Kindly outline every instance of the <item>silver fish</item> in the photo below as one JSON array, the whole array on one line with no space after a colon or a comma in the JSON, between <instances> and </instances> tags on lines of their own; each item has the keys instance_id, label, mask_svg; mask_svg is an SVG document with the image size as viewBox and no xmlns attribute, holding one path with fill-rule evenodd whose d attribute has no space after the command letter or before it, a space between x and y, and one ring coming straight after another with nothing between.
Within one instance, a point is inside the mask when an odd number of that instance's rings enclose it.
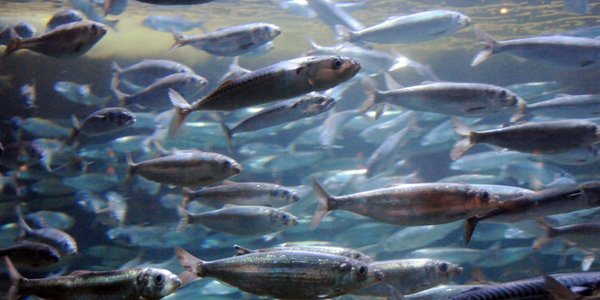
<instances>
[{"instance_id":1,"label":"silver fish","mask_svg":"<svg viewBox=\"0 0 600 300\"><path fill-rule=\"evenodd\" d=\"M46 32L50 31L61 25L76 22L83 21L84 17L82 13L78 10L70 9L64 9L55 13L51 18L46 24Z\"/></svg>"},{"instance_id":2,"label":"silver fish","mask_svg":"<svg viewBox=\"0 0 600 300\"><path fill-rule=\"evenodd\" d=\"M67 99L72 102L88 106L97 106L101 107L105 106L110 99L110 96L104 97L98 97L93 94L91 89L91 85L87 84L81 85L74 82L64 81L59 81L54 84L54 90L59 93Z\"/></svg>"},{"instance_id":3,"label":"silver fish","mask_svg":"<svg viewBox=\"0 0 600 300\"><path fill-rule=\"evenodd\" d=\"M342 9L340 7L336 6L334 2L329 0L307 0L308 6L317 13L320 19L333 29L334 29L336 25L342 25L353 30L360 30L364 28L362 24L347 13Z\"/></svg>"},{"instance_id":4,"label":"silver fish","mask_svg":"<svg viewBox=\"0 0 600 300\"><path fill-rule=\"evenodd\" d=\"M53 247L43 243L25 241L21 241L11 246L0 249L0 256L7 257L17 266L36 268L44 268L56 264L61 259L60 253Z\"/></svg>"},{"instance_id":5,"label":"silver fish","mask_svg":"<svg viewBox=\"0 0 600 300\"><path fill-rule=\"evenodd\" d=\"M364 262L369 264L372 260L369 256L357 250L348 248L331 246L305 245L290 245L284 244L283 246L259 249L253 250L242 247L238 245L234 245L234 249L237 251L236 256L249 254L250 253L264 252L285 251L308 251L325 253L339 255Z\"/></svg>"},{"instance_id":6,"label":"silver fish","mask_svg":"<svg viewBox=\"0 0 600 300\"><path fill-rule=\"evenodd\" d=\"M571 119L596 118L600 116L600 95L568 95L562 94L552 99L528 105L522 107L518 115L513 116L513 121L519 120L526 115L530 114L540 116L545 116L554 118Z\"/></svg>"},{"instance_id":7,"label":"silver fish","mask_svg":"<svg viewBox=\"0 0 600 300\"><path fill-rule=\"evenodd\" d=\"M197 28L204 30L204 21L193 21L185 19L185 17L181 16L159 15L152 15L147 17L142 21L142 25L149 28L159 31L168 32L185 32Z\"/></svg>"},{"instance_id":8,"label":"silver fish","mask_svg":"<svg viewBox=\"0 0 600 300\"><path fill-rule=\"evenodd\" d=\"M25 238L30 238L42 242L51 246L58 250L61 256L68 256L77 254L78 250L77 243L70 235L63 231L57 229L51 228L32 229L23 218L20 206L17 206L16 210L19 226L25 233Z\"/></svg>"},{"instance_id":9,"label":"silver fish","mask_svg":"<svg viewBox=\"0 0 600 300\"><path fill-rule=\"evenodd\" d=\"M121 130L133 125L136 121L134 113L124 108L116 107L111 107L107 108L101 109L91 114L80 123L73 115L73 129L71 134L65 142L66 145L72 145L82 133L87 136L101 135Z\"/></svg>"},{"instance_id":10,"label":"silver fish","mask_svg":"<svg viewBox=\"0 0 600 300\"><path fill-rule=\"evenodd\" d=\"M219 208L227 204L240 205L263 206L281 207L298 201L300 197L291 189L277 184L258 182L236 182L212 187L208 187L195 191L184 189L184 191L187 201L195 200L213 207Z\"/></svg>"},{"instance_id":11,"label":"silver fish","mask_svg":"<svg viewBox=\"0 0 600 300\"><path fill-rule=\"evenodd\" d=\"M158 79L177 73L195 74L193 70L187 66L181 63L175 61L159 59L144 59L144 60L124 68L120 67L115 61L112 66L113 70L113 86L118 86L115 81L120 82L127 81L137 85L145 86L150 85Z\"/></svg>"}]
</instances>

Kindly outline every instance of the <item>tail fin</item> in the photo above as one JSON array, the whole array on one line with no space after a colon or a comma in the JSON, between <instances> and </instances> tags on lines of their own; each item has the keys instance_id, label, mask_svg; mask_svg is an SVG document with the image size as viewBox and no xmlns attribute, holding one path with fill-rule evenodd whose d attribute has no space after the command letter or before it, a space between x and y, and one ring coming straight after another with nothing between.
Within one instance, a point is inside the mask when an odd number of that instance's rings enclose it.
<instances>
[{"instance_id":1,"label":"tail fin","mask_svg":"<svg viewBox=\"0 0 600 300\"><path fill-rule=\"evenodd\" d=\"M484 45L484 49L480 51L472 61L471 66L475 66L481 63L489 58L494 52L497 47L498 43L494 38L481 29L475 26L475 33L478 41L480 41Z\"/></svg>"},{"instance_id":2,"label":"tail fin","mask_svg":"<svg viewBox=\"0 0 600 300\"><path fill-rule=\"evenodd\" d=\"M104 23L105 24L112 28L115 32L119 32L119 31L116 27L120 20L106 20L105 18Z\"/></svg>"},{"instance_id":3,"label":"tail fin","mask_svg":"<svg viewBox=\"0 0 600 300\"><path fill-rule=\"evenodd\" d=\"M24 231L26 236L32 231L32 229L26 222L23 216L23 213L21 208L21 204L17 204L17 205L15 209L17 216L19 228Z\"/></svg>"},{"instance_id":4,"label":"tail fin","mask_svg":"<svg viewBox=\"0 0 600 300\"><path fill-rule=\"evenodd\" d=\"M202 267L205 262L196 257L195 257L183 249L178 247L175 250L175 254L181 265L185 270L192 273L198 277L204 276Z\"/></svg>"},{"instance_id":5,"label":"tail fin","mask_svg":"<svg viewBox=\"0 0 600 300\"><path fill-rule=\"evenodd\" d=\"M563 285L558 281L551 276L545 275L544 278L544 283L546 288L552 297L552 299L574 300L579 299L583 299L584 297L572 291L567 287Z\"/></svg>"},{"instance_id":6,"label":"tail fin","mask_svg":"<svg viewBox=\"0 0 600 300\"><path fill-rule=\"evenodd\" d=\"M558 231L548 223L545 219L540 217L536 219L536 224L544 230L544 235L537 238L535 240L533 244L533 250L538 250L540 249L554 238L558 233Z\"/></svg>"},{"instance_id":7,"label":"tail fin","mask_svg":"<svg viewBox=\"0 0 600 300\"><path fill-rule=\"evenodd\" d=\"M378 95L380 92L376 87L374 80L370 78L366 78L362 80L363 89L367 97L363 104L359 110L364 113L368 111L373 105L377 104L377 99Z\"/></svg>"},{"instance_id":8,"label":"tail fin","mask_svg":"<svg viewBox=\"0 0 600 300\"><path fill-rule=\"evenodd\" d=\"M318 206L313 217L311 225L311 230L314 230L324 217L331 212L330 201L335 198L327 192L317 181L316 179L312 178L313 188L317 196Z\"/></svg>"},{"instance_id":9,"label":"tail fin","mask_svg":"<svg viewBox=\"0 0 600 300\"><path fill-rule=\"evenodd\" d=\"M13 53L21 48L22 40L15 30L12 26L9 30L9 34L11 39L10 43L6 48L3 57L6 57Z\"/></svg>"},{"instance_id":10,"label":"tail fin","mask_svg":"<svg viewBox=\"0 0 600 300\"><path fill-rule=\"evenodd\" d=\"M168 53L172 52L174 50L187 44L186 36L178 32L173 32L174 43L171 47L167 52Z\"/></svg>"},{"instance_id":11,"label":"tail fin","mask_svg":"<svg viewBox=\"0 0 600 300\"><path fill-rule=\"evenodd\" d=\"M132 158L132 157L131 153L127 153L126 158L128 168L127 171L127 175L125 179L124 185L126 191L131 191L131 189L133 182L134 176L136 172L136 165Z\"/></svg>"},{"instance_id":12,"label":"tail fin","mask_svg":"<svg viewBox=\"0 0 600 300\"><path fill-rule=\"evenodd\" d=\"M233 139L232 141L233 136L233 132L231 130L225 123L226 122L221 122L221 127L224 132L225 136L226 136L229 148L231 149L233 145Z\"/></svg>"},{"instance_id":13,"label":"tail fin","mask_svg":"<svg viewBox=\"0 0 600 300\"><path fill-rule=\"evenodd\" d=\"M117 98L121 107L125 107L128 103L127 104L127 99L130 95L127 94L122 92L118 89L118 86L120 82L120 77L118 76L114 76L112 81L111 82L111 89Z\"/></svg>"},{"instance_id":14,"label":"tail fin","mask_svg":"<svg viewBox=\"0 0 600 300\"><path fill-rule=\"evenodd\" d=\"M354 40L354 34L351 30L346 27L342 25L336 25L335 28L337 38L345 42L353 42Z\"/></svg>"},{"instance_id":15,"label":"tail fin","mask_svg":"<svg viewBox=\"0 0 600 300\"><path fill-rule=\"evenodd\" d=\"M180 220L177 227L176 231L179 232L183 231L185 227L189 224L189 212L182 206L178 206L178 215L180 216Z\"/></svg>"},{"instance_id":16,"label":"tail fin","mask_svg":"<svg viewBox=\"0 0 600 300\"><path fill-rule=\"evenodd\" d=\"M456 143L451 151L450 155L453 160L458 159L465 152L470 148L471 148L473 144L471 140L471 135L472 131L465 124L461 122L456 118L452 118L452 125L455 132L459 135L467 137L460 140Z\"/></svg>"},{"instance_id":17,"label":"tail fin","mask_svg":"<svg viewBox=\"0 0 600 300\"><path fill-rule=\"evenodd\" d=\"M477 224L478 224L479 220L477 217L470 217L465 220L464 227L464 237L463 235L464 242L467 246L469 244Z\"/></svg>"},{"instance_id":18,"label":"tail fin","mask_svg":"<svg viewBox=\"0 0 600 300\"><path fill-rule=\"evenodd\" d=\"M168 136L171 137L175 136L186 119L191 112L192 107L178 92L172 89L169 89L169 97L172 104L176 108L176 113L173 118L169 131Z\"/></svg>"},{"instance_id":19,"label":"tail fin","mask_svg":"<svg viewBox=\"0 0 600 300\"><path fill-rule=\"evenodd\" d=\"M16 300L18 296L19 283L23 280L24 280L24 278L17 270L11 261L9 257L5 256L4 255L4 260L7 266L10 278L10 286L8 294L8 300Z\"/></svg>"},{"instance_id":20,"label":"tail fin","mask_svg":"<svg viewBox=\"0 0 600 300\"><path fill-rule=\"evenodd\" d=\"M509 120L512 122L516 122L524 118L527 114L527 105L525 101L521 99L518 104L518 110L516 114Z\"/></svg>"},{"instance_id":21,"label":"tail fin","mask_svg":"<svg viewBox=\"0 0 600 300\"><path fill-rule=\"evenodd\" d=\"M125 72L124 71L120 66L119 66L117 62L113 62L112 66L113 74L114 72L117 76Z\"/></svg>"},{"instance_id":22,"label":"tail fin","mask_svg":"<svg viewBox=\"0 0 600 300\"><path fill-rule=\"evenodd\" d=\"M71 133L70 135L64 143L65 146L69 146L73 145L73 144L79 135L80 131L81 125L79 121L75 115L72 115L71 119L73 128Z\"/></svg>"}]
</instances>

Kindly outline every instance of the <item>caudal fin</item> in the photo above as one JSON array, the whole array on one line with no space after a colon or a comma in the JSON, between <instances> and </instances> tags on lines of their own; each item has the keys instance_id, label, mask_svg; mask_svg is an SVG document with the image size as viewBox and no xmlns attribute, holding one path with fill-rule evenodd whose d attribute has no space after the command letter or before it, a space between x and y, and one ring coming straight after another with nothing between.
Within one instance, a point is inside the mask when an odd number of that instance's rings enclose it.
<instances>
[{"instance_id":1,"label":"caudal fin","mask_svg":"<svg viewBox=\"0 0 600 300\"><path fill-rule=\"evenodd\" d=\"M524 118L527 114L527 105L525 101L521 99L519 103L518 104L518 110L516 114L512 117L510 121L512 122L516 122Z\"/></svg>"},{"instance_id":2,"label":"caudal fin","mask_svg":"<svg viewBox=\"0 0 600 300\"><path fill-rule=\"evenodd\" d=\"M21 48L22 40L15 30L12 26L9 30L10 42L7 46L3 55L3 57L6 57L13 53Z\"/></svg>"},{"instance_id":3,"label":"caudal fin","mask_svg":"<svg viewBox=\"0 0 600 300\"><path fill-rule=\"evenodd\" d=\"M536 238L532 246L533 250L538 250L540 249L549 242L558 234L558 231L550 224L543 218L537 218L536 221L537 225L543 230L544 230L544 234L540 237Z\"/></svg>"},{"instance_id":4,"label":"caudal fin","mask_svg":"<svg viewBox=\"0 0 600 300\"><path fill-rule=\"evenodd\" d=\"M317 197L318 205L312 220L311 226L311 230L314 230L324 217L331 212L330 205L330 201L335 198L327 192L317 181L316 179L312 178L312 182L313 188Z\"/></svg>"},{"instance_id":5,"label":"caudal fin","mask_svg":"<svg viewBox=\"0 0 600 300\"><path fill-rule=\"evenodd\" d=\"M7 266L7 268L9 273L10 281L10 286L8 294L8 300L16 300L18 296L18 292L19 284L24 278L17 270L11 261L9 257L5 256L4 255L4 260Z\"/></svg>"},{"instance_id":6,"label":"caudal fin","mask_svg":"<svg viewBox=\"0 0 600 300\"><path fill-rule=\"evenodd\" d=\"M186 36L178 32L173 32L174 43L171 47L167 52L168 53L169 53L176 49L185 45L186 45L187 41L187 40Z\"/></svg>"},{"instance_id":7,"label":"caudal fin","mask_svg":"<svg viewBox=\"0 0 600 300\"><path fill-rule=\"evenodd\" d=\"M472 131L465 124L461 122L456 118L452 118L452 125L455 132L459 135L466 137L466 138L459 140L454 146L450 153L451 158L454 160L458 159L465 152L472 147L471 135Z\"/></svg>"},{"instance_id":8,"label":"caudal fin","mask_svg":"<svg viewBox=\"0 0 600 300\"><path fill-rule=\"evenodd\" d=\"M354 40L354 34L351 30L346 27L342 25L336 25L335 28L337 38L345 42L353 42Z\"/></svg>"},{"instance_id":9,"label":"caudal fin","mask_svg":"<svg viewBox=\"0 0 600 300\"><path fill-rule=\"evenodd\" d=\"M173 138L177 133L191 112L192 107L178 92L172 89L169 89L169 97L172 104L176 110L176 114L174 115L169 129L168 136Z\"/></svg>"},{"instance_id":10,"label":"caudal fin","mask_svg":"<svg viewBox=\"0 0 600 300\"><path fill-rule=\"evenodd\" d=\"M233 136L233 132L231 130L226 124L225 122L221 122L221 127L224 132L225 135L228 143L229 148L231 149L233 145L233 139L232 141Z\"/></svg>"},{"instance_id":11,"label":"caudal fin","mask_svg":"<svg viewBox=\"0 0 600 300\"><path fill-rule=\"evenodd\" d=\"M377 103L377 99L380 92L376 87L374 80L370 78L366 78L362 80L363 89L367 97L363 103L360 109L359 108L360 112L367 112L373 106Z\"/></svg>"},{"instance_id":12,"label":"caudal fin","mask_svg":"<svg viewBox=\"0 0 600 300\"><path fill-rule=\"evenodd\" d=\"M497 47L498 43L494 38L481 29L475 26L475 32L477 39L484 47L484 49L480 51L472 61L471 66L475 66L481 63L489 58L494 52Z\"/></svg>"},{"instance_id":13,"label":"caudal fin","mask_svg":"<svg viewBox=\"0 0 600 300\"><path fill-rule=\"evenodd\" d=\"M203 277L203 265L205 262L196 257L195 257L183 249L178 247L175 250L175 254L181 265L185 270L192 273L198 277Z\"/></svg>"},{"instance_id":14,"label":"caudal fin","mask_svg":"<svg viewBox=\"0 0 600 300\"><path fill-rule=\"evenodd\" d=\"M552 297L552 299L573 300L580 299L584 299L584 297L572 291L568 288L552 277L545 274L544 279L544 283L546 288Z\"/></svg>"},{"instance_id":15,"label":"caudal fin","mask_svg":"<svg viewBox=\"0 0 600 300\"><path fill-rule=\"evenodd\" d=\"M180 220L177 227L176 231L179 232L184 230L185 228L189 223L189 213L184 207L180 206L178 206L178 215L180 216Z\"/></svg>"}]
</instances>

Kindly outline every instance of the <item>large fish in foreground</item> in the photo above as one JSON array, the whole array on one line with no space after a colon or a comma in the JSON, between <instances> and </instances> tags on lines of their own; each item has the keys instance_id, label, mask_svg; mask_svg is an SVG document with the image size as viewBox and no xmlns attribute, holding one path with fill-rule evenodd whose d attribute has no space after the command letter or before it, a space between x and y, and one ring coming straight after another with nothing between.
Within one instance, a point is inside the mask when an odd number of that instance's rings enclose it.
<instances>
[{"instance_id":1,"label":"large fish in foreground","mask_svg":"<svg viewBox=\"0 0 600 300\"><path fill-rule=\"evenodd\" d=\"M258 252L211 261L203 261L193 256L181 248L175 248L176 255L184 269L199 277L212 277L252 294L282 299L310 299L331 298L349 293L371 285L383 279L383 274L369 265L357 260L342 256L324 253L306 251L286 250L271 252Z\"/></svg>"},{"instance_id":2,"label":"large fish in foreground","mask_svg":"<svg viewBox=\"0 0 600 300\"><path fill-rule=\"evenodd\" d=\"M320 91L328 89L348 80L358 73L361 67L359 63L348 57L334 56L309 56L281 62L262 68L223 83L208 95L190 104L176 92L172 91L169 93L171 101L177 110L178 116L175 120L175 128L178 129L192 111L203 110L214 110L229 111L302 95L314 91Z\"/></svg>"},{"instance_id":3,"label":"large fish in foreground","mask_svg":"<svg viewBox=\"0 0 600 300\"><path fill-rule=\"evenodd\" d=\"M122 299L124 300L160 299L174 292L181 284L181 280L174 274L166 270L150 268L140 269L129 269L97 272L93 271L75 271L69 275L43 279L29 279L21 276L7 257L3 258L8 266L11 286L8 295L8 300L16 300L19 295L34 295L46 299L79 300Z\"/></svg>"},{"instance_id":4,"label":"large fish in foreground","mask_svg":"<svg viewBox=\"0 0 600 300\"><path fill-rule=\"evenodd\" d=\"M418 184L410 184L374 190L341 196L333 196L323 189L317 181L313 179L313 188L318 198L319 203L312 222L312 228L316 227L329 212L339 209L351 211L385 223L409 226L441 224L448 223L491 210L497 206L497 197L484 189L469 185L459 184L428 183Z\"/></svg>"}]
</instances>

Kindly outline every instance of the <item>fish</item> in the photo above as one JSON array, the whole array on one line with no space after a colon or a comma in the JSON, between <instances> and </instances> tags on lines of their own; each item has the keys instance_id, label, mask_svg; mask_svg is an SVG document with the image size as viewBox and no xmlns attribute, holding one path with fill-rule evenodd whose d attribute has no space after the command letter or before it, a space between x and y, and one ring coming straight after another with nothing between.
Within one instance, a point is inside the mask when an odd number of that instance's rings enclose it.
<instances>
[{"instance_id":1,"label":"fish","mask_svg":"<svg viewBox=\"0 0 600 300\"><path fill-rule=\"evenodd\" d=\"M74 8L82 12L86 15L89 20L100 23L104 24L112 28L116 31L117 29L116 27L119 21L120 20L109 20L105 19L103 14L99 12L93 3L89 0L68 0Z\"/></svg>"},{"instance_id":2,"label":"fish","mask_svg":"<svg viewBox=\"0 0 600 300\"><path fill-rule=\"evenodd\" d=\"M172 60L156 59L144 59L139 62L124 68L120 67L118 63L114 62L112 66L113 70L113 86L119 86L114 82L121 83L124 81L128 81L143 87L153 84L158 78L163 78L176 73L180 73L195 74L191 68L181 63Z\"/></svg>"},{"instance_id":3,"label":"fish","mask_svg":"<svg viewBox=\"0 0 600 300\"><path fill-rule=\"evenodd\" d=\"M18 37L23 38L31 38L37 32L34 26L28 23L22 22L6 28L0 31L0 45L9 45L13 39Z\"/></svg>"},{"instance_id":4,"label":"fish","mask_svg":"<svg viewBox=\"0 0 600 300\"><path fill-rule=\"evenodd\" d=\"M318 199L318 206L313 217L311 228L314 229L327 214L336 209L348 210L371 218L384 223L409 226L422 225L430 225L448 223L491 210L497 206L496 196L485 190L470 185L429 183L400 185L395 187L379 189L341 196L331 196L317 181L313 179L313 187Z\"/></svg>"},{"instance_id":5,"label":"fish","mask_svg":"<svg viewBox=\"0 0 600 300\"><path fill-rule=\"evenodd\" d=\"M169 92L170 99L178 114L175 127L178 129L192 111L201 110L215 110L230 111L241 108L299 96L306 93L325 90L348 80L358 73L361 65L349 57L331 56L309 56L281 62L256 70L229 81L222 83L208 95L190 104L176 92Z\"/></svg>"},{"instance_id":6,"label":"fish","mask_svg":"<svg viewBox=\"0 0 600 300\"><path fill-rule=\"evenodd\" d=\"M78 254L78 249L77 242L67 233L61 230L50 228L32 229L26 222L22 214L20 205L17 205L16 210L19 227L24 233L24 238L29 238L54 247L59 252L61 256L72 256Z\"/></svg>"},{"instance_id":7,"label":"fish","mask_svg":"<svg viewBox=\"0 0 600 300\"><path fill-rule=\"evenodd\" d=\"M456 276L462 274L463 268L450 262L436 259L402 259L398 260L393 260L377 261L370 264L384 274L384 278L382 282L353 293L355 295L381 297L392 296L396 293L400 295L406 295L415 293L438 285L447 283Z\"/></svg>"},{"instance_id":8,"label":"fish","mask_svg":"<svg viewBox=\"0 0 600 300\"><path fill-rule=\"evenodd\" d=\"M360 111L367 111L375 104L387 103L399 106L410 110L437 113L446 115L466 117L480 117L508 111L516 114L519 108L526 105L525 101L516 94L505 88L489 84L471 83L437 82L379 92L370 81L365 81L364 86L367 97ZM394 81L391 77L387 81Z\"/></svg>"},{"instance_id":9,"label":"fish","mask_svg":"<svg viewBox=\"0 0 600 300\"><path fill-rule=\"evenodd\" d=\"M404 296L404 300L448 300L448 298L452 296L460 293L464 291L472 289L481 286L479 285L468 285L440 285L436 287L430 288L420 292L409 295Z\"/></svg>"},{"instance_id":10,"label":"fish","mask_svg":"<svg viewBox=\"0 0 600 300\"><path fill-rule=\"evenodd\" d=\"M500 202L498 208L482 214L471 216L465 220L464 233L464 240L467 245L479 221L486 220L497 222L507 222L511 223L534 218L563 213L595 207L600 204L600 183L596 182L587 182L580 184L576 184L560 185L544 189L530 194L526 194L512 199L507 199Z\"/></svg>"},{"instance_id":11,"label":"fish","mask_svg":"<svg viewBox=\"0 0 600 300\"><path fill-rule=\"evenodd\" d=\"M596 118L600 116L600 95L575 95L559 94L556 98L536 103L526 105L522 107L518 114L513 117L512 121L516 121L520 120L528 115L543 116L564 119L575 119Z\"/></svg>"},{"instance_id":12,"label":"fish","mask_svg":"<svg viewBox=\"0 0 600 300\"><path fill-rule=\"evenodd\" d=\"M315 116L328 111L335 106L335 99L327 96L319 95L308 95L308 96L279 103L269 106L250 116L241 121L230 129L225 123L222 123L222 127L230 144L235 133L254 131L298 120Z\"/></svg>"},{"instance_id":13,"label":"fish","mask_svg":"<svg viewBox=\"0 0 600 300\"><path fill-rule=\"evenodd\" d=\"M194 200L198 201L202 203L216 208L220 208L227 204L231 204L240 206L244 205L257 206L261 206L282 207L296 202L300 199L296 192L290 188L276 184L263 182L232 182L221 185L203 188L195 191L184 188L184 194L188 202Z\"/></svg>"},{"instance_id":14,"label":"fish","mask_svg":"<svg viewBox=\"0 0 600 300\"><path fill-rule=\"evenodd\" d=\"M53 85L54 90L60 94L65 98L71 102L87 106L94 106L103 107L107 104L110 99L110 96L105 97L101 97L95 96L92 92L90 84L84 84L82 85L74 82L66 81L58 81Z\"/></svg>"},{"instance_id":15,"label":"fish","mask_svg":"<svg viewBox=\"0 0 600 300\"><path fill-rule=\"evenodd\" d=\"M599 245L597 240L593 238L600 230L600 225L596 222L591 222L560 226L553 226L546 221L543 217L536 219L538 226L542 228L544 233L541 237L536 238L532 246L534 250L539 250L553 239L558 238L567 241L568 244L578 248L588 250L593 249L597 249ZM595 258L595 254L587 254L586 256L591 256L591 260L587 266L583 263L583 270L587 271L592 262ZM588 252L593 253L593 250Z\"/></svg>"},{"instance_id":16,"label":"fish","mask_svg":"<svg viewBox=\"0 0 600 300\"><path fill-rule=\"evenodd\" d=\"M208 3L213 1L215 0L137 0L137 1L150 4L157 5L190 5L203 4Z\"/></svg>"},{"instance_id":17,"label":"fish","mask_svg":"<svg viewBox=\"0 0 600 300\"><path fill-rule=\"evenodd\" d=\"M394 159L394 151L404 142L406 142L410 128L403 128L403 129L389 136L384 143L381 144L369 157L366 164L367 170L366 177L371 177L376 174L380 173L386 169L389 165L390 161Z\"/></svg>"},{"instance_id":18,"label":"fish","mask_svg":"<svg viewBox=\"0 0 600 300\"><path fill-rule=\"evenodd\" d=\"M596 65L596 61L600 50L600 41L595 39L566 36L542 36L511 40L501 41L497 41L483 30L479 28L475 28L475 32L478 40L483 44L484 49L479 52L470 65L475 66L485 61L493 55L499 53L505 52L523 59L529 59L550 64L557 67L576 70Z\"/></svg>"},{"instance_id":19,"label":"fish","mask_svg":"<svg viewBox=\"0 0 600 300\"><path fill-rule=\"evenodd\" d=\"M180 248L176 248L175 253L184 269L199 277L212 277L252 294L282 299L302 299L331 298L349 293L380 281L383 279L383 273L365 263L342 256L317 252L301 251L291 251L259 252L211 261L203 261Z\"/></svg>"},{"instance_id":20,"label":"fish","mask_svg":"<svg viewBox=\"0 0 600 300\"><path fill-rule=\"evenodd\" d=\"M72 118L73 124L73 129L71 134L65 142L65 145L70 146L78 139L81 134L88 136L100 135L114 132L122 130L134 124L136 120L134 113L127 109L118 107L107 107L99 110L89 115L81 122L75 117Z\"/></svg>"},{"instance_id":21,"label":"fish","mask_svg":"<svg viewBox=\"0 0 600 300\"><path fill-rule=\"evenodd\" d=\"M191 213L182 208L179 211L181 218L177 230L181 230L189 224L200 224L216 231L239 236L258 236L278 232L288 227L294 226L298 224L297 218L293 215L281 209L271 207L255 206L237 206L229 204L220 209L197 214Z\"/></svg>"},{"instance_id":22,"label":"fish","mask_svg":"<svg viewBox=\"0 0 600 300\"><path fill-rule=\"evenodd\" d=\"M334 3L334 1L326 0L307 0L308 5L317 15L323 22L333 29L334 29L336 25L342 25L353 30L362 30L365 26L355 19L345 11Z\"/></svg>"},{"instance_id":23,"label":"fish","mask_svg":"<svg viewBox=\"0 0 600 300\"><path fill-rule=\"evenodd\" d=\"M189 186L208 185L216 183L232 176L239 174L242 170L242 166L232 158L218 153L209 152L205 152L197 150L181 150L165 156L136 163L129 159L128 176L139 175L147 179L164 184L184 186Z\"/></svg>"},{"instance_id":24,"label":"fish","mask_svg":"<svg viewBox=\"0 0 600 300\"><path fill-rule=\"evenodd\" d=\"M424 42L451 35L457 31L471 24L470 18L458 12L445 10L431 10L404 16L392 16L382 23L360 30L351 30L342 25L338 25L335 27L337 35L344 41L351 42L369 42L385 44L412 43Z\"/></svg>"},{"instance_id":25,"label":"fish","mask_svg":"<svg viewBox=\"0 0 600 300\"><path fill-rule=\"evenodd\" d=\"M528 153L539 154L549 154L562 153L582 147L590 145L598 141L598 130L596 124L583 120L565 120L541 122L529 122L510 126L502 128L483 131L472 131L458 120L454 117L452 124L456 133L464 138L456 143L450 153L450 157L455 160L471 147L476 144L481 143L491 144L495 146Z\"/></svg>"},{"instance_id":26,"label":"fish","mask_svg":"<svg viewBox=\"0 0 600 300\"><path fill-rule=\"evenodd\" d=\"M103 7L104 16L109 15L107 14L114 15L121 15L126 9L129 3L129 0L104 0Z\"/></svg>"},{"instance_id":27,"label":"fish","mask_svg":"<svg viewBox=\"0 0 600 300\"><path fill-rule=\"evenodd\" d=\"M42 243L25 241L21 241L13 245L6 247L0 249L0 256L10 258L14 265L21 267L34 268L43 268L51 266L59 262L61 258L60 253L52 246Z\"/></svg>"},{"instance_id":28,"label":"fish","mask_svg":"<svg viewBox=\"0 0 600 300\"><path fill-rule=\"evenodd\" d=\"M160 299L172 293L181 286L181 280L174 274L167 270L151 268L138 269L134 268L122 270L106 271L87 271L83 270L75 271L66 276L60 276L52 278L34 279L25 278L18 272L9 258L5 256L4 260L8 268L10 277L10 288L8 294L8 300L16 300L18 296L34 295L48 299L100 299L115 298L132 300L143 299Z\"/></svg>"},{"instance_id":29,"label":"fish","mask_svg":"<svg viewBox=\"0 0 600 300\"><path fill-rule=\"evenodd\" d=\"M182 16L160 15L151 15L142 20L142 25L148 28L159 31L168 32L184 32L189 31L193 29L198 28L205 30L204 24L204 20L188 20Z\"/></svg>"},{"instance_id":30,"label":"fish","mask_svg":"<svg viewBox=\"0 0 600 300\"><path fill-rule=\"evenodd\" d=\"M50 19L46 24L46 32L48 32L55 29L59 26L75 22L79 22L84 20L84 16L81 11L73 9L64 9L56 12Z\"/></svg>"},{"instance_id":31,"label":"fish","mask_svg":"<svg viewBox=\"0 0 600 300\"><path fill-rule=\"evenodd\" d=\"M372 262L372 259L367 255L357 250L348 248L332 246L304 245L292 245L285 244L281 246L252 250L238 245L234 245L234 249L236 250L236 256L245 255L251 253L263 252L286 251L308 251L332 254L338 255L346 257L366 263Z\"/></svg>"},{"instance_id":32,"label":"fish","mask_svg":"<svg viewBox=\"0 0 600 300\"><path fill-rule=\"evenodd\" d=\"M48 56L58 58L74 58L85 54L106 34L107 30L103 24L91 21L80 21L59 26L53 30L34 37L26 38L14 37L2 56L6 57L18 50L25 49Z\"/></svg>"},{"instance_id":33,"label":"fish","mask_svg":"<svg viewBox=\"0 0 600 300\"><path fill-rule=\"evenodd\" d=\"M162 78L158 79L153 83L142 90L132 95L126 94L117 89L119 83L118 76L116 81L113 81L113 85L112 89L118 99L121 106L126 106L135 104L159 110L170 108L170 104L167 97L169 89L175 90L184 97L191 97L206 86L208 82L204 77L195 74L185 73L175 73Z\"/></svg>"},{"instance_id":34,"label":"fish","mask_svg":"<svg viewBox=\"0 0 600 300\"><path fill-rule=\"evenodd\" d=\"M277 25L265 23L251 23L232 27L225 28L201 35L193 36L185 36L179 33L174 33L175 42L171 49L175 49L184 46L188 45L206 52L212 55L219 56L229 56L231 57L245 54L254 50L279 36L281 31Z\"/></svg>"}]
</instances>

